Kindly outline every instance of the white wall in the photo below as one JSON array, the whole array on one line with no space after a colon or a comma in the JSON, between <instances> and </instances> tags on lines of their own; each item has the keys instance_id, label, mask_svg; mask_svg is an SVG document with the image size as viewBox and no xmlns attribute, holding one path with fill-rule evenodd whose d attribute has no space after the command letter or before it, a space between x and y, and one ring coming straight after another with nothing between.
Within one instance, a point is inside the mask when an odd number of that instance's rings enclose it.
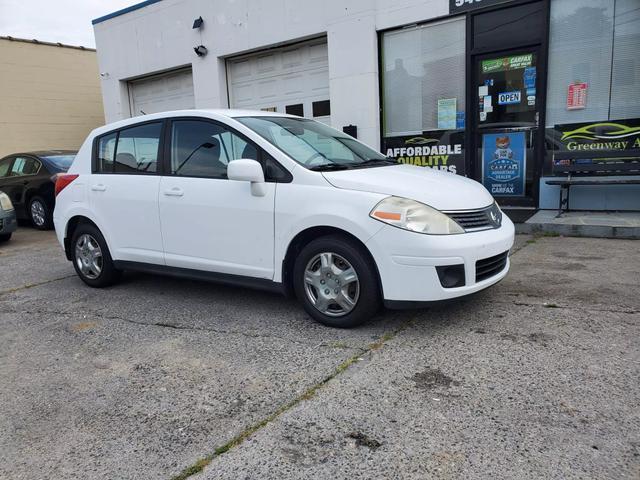
<instances>
[{"instance_id":1,"label":"white wall","mask_svg":"<svg viewBox=\"0 0 640 480\"><path fill-rule=\"evenodd\" d=\"M228 106L224 57L325 34L328 41L331 113L333 127L339 128L349 124L357 125L359 139L378 148L380 134L379 107L377 30L428 20L448 13L448 0L293 0L164 0L97 24L94 28L99 61L106 120L110 122L130 116L126 80L191 64L194 78L196 108L219 108ZM192 47L203 43L210 52L205 58L197 58ZM200 31L192 29L193 20L201 15L206 23Z\"/></svg>"}]
</instances>

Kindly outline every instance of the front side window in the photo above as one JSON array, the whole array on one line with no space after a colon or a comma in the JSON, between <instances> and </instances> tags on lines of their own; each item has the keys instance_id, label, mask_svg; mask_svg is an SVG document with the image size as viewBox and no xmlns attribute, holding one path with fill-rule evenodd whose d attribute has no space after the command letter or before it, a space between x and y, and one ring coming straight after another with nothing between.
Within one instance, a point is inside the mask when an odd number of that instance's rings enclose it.
<instances>
[{"instance_id":1,"label":"front side window","mask_svg":"<svg viewBox=\"0 0 640 480\"><path fill-rule=\"evenodd\" d=\"M315 170L355 168L356 167L382 165L390 163L383 155L357 141L349 136L313 120L282 117L243 117L236 119L253 130L304 167Z\"/></svg>"},{"instance_id":2,"label":"front side window","mask_svg":"<svg viewBox=\"0 0 640 480\"><path fill-rule=\"evenodd\" d=\"M34 159L26 157L16 157L12 167L10 176L19 176L32 175L37 174L40 166L40 163Z\"/></svg>"},{"instance_id":3,"label":"front side window","mask_svg":"<svg viewBox=\"0 0 640 480\"><path fill-rule=\"evenodd\" d=\"M215 178L227 178L227 167L230 161L238 159L248 159L259 160L257 148L246 141L238 135L220 125L210 122L199 120L177 120L172 122L171 159L171 173L175 175Z\"/></svg>"},{"instance_id":4,"label":"front side window","mask_svg":"<svg viewBox=\"0 0 640 480\"><path fill-rule=\"evenodd\" d=\"M3 160L0 160L0 178L7 176L9 172L9 168L11 164L11 158L7 158Z\"/></svg>"}]
</instances>

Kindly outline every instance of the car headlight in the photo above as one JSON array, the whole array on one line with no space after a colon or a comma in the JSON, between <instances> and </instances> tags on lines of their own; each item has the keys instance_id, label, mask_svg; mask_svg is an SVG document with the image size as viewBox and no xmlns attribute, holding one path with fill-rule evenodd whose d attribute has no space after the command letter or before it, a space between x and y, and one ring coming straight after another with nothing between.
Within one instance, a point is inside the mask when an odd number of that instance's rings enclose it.
<instances>
[{"instance_id":1,"label":"car headlight","mask_svg":"<svg viewBox=\"0 0 640 480\"><path fill-rule=\"evenodd\" d=\"M13 205L8 195L3 192L0 192L0 207L2 210L9 211L14 209Z\"/></svg>"},{"instance_id":2,"label":"car headlight","mask_svg":"<svg viewBox=\"0 0 640 480\"><path fill-rule=\"evenodd\" d=\"M456 234L465 233L464 229L448 216L431 207L416 201L399 197L387 197L378 203L370 213L372 218L403 229L420 233L436 235Z\"/></svg>"}]
</instances>

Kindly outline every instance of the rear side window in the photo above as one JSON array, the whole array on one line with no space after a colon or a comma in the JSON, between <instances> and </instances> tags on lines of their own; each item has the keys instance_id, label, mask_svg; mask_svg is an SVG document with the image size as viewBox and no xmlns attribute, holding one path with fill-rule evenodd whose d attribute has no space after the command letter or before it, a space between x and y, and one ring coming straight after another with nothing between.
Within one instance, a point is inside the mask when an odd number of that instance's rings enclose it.
<instances>
[{"instance_id":1,"label":"rear side window","mask_svg":"<svg viewBox=\"0 0 640 480\"><path fill-rule=\"evenodd\" d=\"M97 147L97 153L96 172L101 173L147 174L157 173L160 139L162 128L162 123L151 123L125 129L100 137Z\"/></svg>"},{"instance_id":2,"label":"rear side window","mask_svg":"<svg viewBox=\"0 0 640 480\"><path fill-rule=\"evenodd\" d=\"M10 176L20 176L33 175L38 173L40 167L40 163L36 160L31 158L25 157L16 157L12 167Z\"/></svg>"}]
</instances>

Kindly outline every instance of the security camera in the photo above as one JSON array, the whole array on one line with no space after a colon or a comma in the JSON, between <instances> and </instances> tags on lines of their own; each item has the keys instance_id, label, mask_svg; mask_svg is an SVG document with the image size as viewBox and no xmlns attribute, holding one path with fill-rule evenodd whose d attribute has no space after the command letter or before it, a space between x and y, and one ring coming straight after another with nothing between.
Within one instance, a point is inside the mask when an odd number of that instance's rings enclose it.
<instances>
[{"instance_id":1,"label":"security camera","mask_svg":"<svg viewBox=\"0 0 640 480\"><path fill-rule=\"evenodd\" d=\"M200 45L195 47L194 48L194 52L195 52L197 56L202 57L206 55L207 55L208 51L206 47L202 45Z\"/></svg>"}]
</instances>

